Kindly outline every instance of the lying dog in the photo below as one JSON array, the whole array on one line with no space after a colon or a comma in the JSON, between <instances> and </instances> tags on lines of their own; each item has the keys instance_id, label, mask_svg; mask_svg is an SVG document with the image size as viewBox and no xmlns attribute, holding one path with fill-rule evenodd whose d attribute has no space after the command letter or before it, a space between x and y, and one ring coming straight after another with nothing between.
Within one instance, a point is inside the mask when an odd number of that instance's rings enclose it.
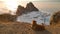
<instances>
[{"instance_id":1,"label":"lying dog","mask_svg":"<svg viewBox=\"0 0 60 34\"><path fill-rule=\"evenodd\" d=\"M45 30L45 27L43 23L41 24L43 25L38 25L34 19L31 26L32 28L32 29L37 31L41 31Z\"/></svg>"}]
</instances>

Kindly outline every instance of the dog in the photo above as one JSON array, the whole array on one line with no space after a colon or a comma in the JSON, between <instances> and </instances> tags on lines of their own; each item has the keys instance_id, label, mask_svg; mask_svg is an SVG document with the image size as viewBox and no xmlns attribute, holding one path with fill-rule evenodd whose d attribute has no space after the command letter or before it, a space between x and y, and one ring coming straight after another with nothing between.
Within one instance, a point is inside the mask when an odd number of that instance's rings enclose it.
<instances>
[{"instance_id":1,"label":"dog","mask_svg":"<svg viewBox=\"0 0 60 34\"><path fill-rule=\"evenodd\" d=\"M33 30L38 31L44 31L45 29L45 27L43 23L41 24L43 25L38 25L34 19L32 22L32 26L31 26Z\"/></svg>"}]
</instances>

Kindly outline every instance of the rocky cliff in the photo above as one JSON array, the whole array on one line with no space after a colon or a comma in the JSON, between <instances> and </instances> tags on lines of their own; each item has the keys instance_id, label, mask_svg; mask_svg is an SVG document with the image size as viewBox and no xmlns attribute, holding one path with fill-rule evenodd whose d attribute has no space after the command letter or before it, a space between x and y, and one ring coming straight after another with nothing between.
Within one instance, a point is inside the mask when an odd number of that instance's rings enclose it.
<instances>
[{"instance_id":1,"label":"rocky cliff","mask_svg":"<svg viewBox=\"0 0 60 34\"><path fill-rule=\"evenodd\" d=\"M28 2L30 3L27 3L26 7L27 11L39 11L34 5L32 2Z\"/></svg>"},{"instance_id":2,"label":"rocky cliff","mask_svg":"<svg viewBox=\"0 0 60 34\"><path fill-rule=\"evenodd\" d=\"M25 8L24 7L20 5L18 6L16 14L19 16L23 14L24 14L34 11L40 11L32 4L34 3L31 2L27 3L27 4Z\"/></svg>"}]
</instances>

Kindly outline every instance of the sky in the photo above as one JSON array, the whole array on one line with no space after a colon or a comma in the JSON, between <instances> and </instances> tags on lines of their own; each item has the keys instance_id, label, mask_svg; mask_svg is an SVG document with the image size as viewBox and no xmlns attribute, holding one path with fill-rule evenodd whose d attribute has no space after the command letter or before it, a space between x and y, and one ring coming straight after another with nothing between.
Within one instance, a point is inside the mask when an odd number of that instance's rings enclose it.
<instances>
[{"instance_id":1,"label":"sky","mask_svg":"<svg viewBox=\"0 0 60 34\"><path fill-rule=\"evenodd\" d=\"M17 0L20 1L46 1L50 2L51 1L55 2L59 2L60 0ZM0 0L1 1L7 1L5 0Z\"/></svg>"},{"instance_id":2,"label":"sky","mask_svg":"<svg viewBox=\"0 0 60 34\"><path fill-rule=\"evenodd\" d=\"M18 5L21 5L25 7L27 6L25 5L29 2L33 2L34 5L40 10L40 9L48 11L47 10L49 11L50 9L51 11L55 9L56 9L56 11L60 9L60 0L0 0L0 8L8 9L13 11L16 10Z\"/></svg>"}]
</instances>

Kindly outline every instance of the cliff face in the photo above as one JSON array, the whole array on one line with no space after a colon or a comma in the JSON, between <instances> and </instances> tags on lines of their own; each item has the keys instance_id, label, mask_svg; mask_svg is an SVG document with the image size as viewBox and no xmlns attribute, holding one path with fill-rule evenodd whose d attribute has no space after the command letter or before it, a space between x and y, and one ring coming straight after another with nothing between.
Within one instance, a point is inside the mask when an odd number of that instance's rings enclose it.
<instances>
[{"instance_id":1,"label":"cliff face","mask_svg":"<svg viewBox=\"0 0 60 34\"><path fill-rule=\"evenodd\" d=\"M20 5L18 6L16 14L19 16L23 14L28 13L34 11L40 11L32 4L34 3L31 2L27 3L27 4L25 8L24 7Z\"/></svg>"}]
</instances>

